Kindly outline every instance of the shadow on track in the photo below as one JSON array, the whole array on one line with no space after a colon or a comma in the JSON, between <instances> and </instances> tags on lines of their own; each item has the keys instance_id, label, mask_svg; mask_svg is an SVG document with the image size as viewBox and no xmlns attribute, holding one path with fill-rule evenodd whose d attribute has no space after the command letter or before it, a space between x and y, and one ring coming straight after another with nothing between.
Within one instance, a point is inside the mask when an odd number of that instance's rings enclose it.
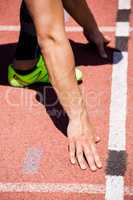
<instances>
[{"instance_id":1,"label":"shadow on track","mask_svg":"<svg viewBox=\"0 0 133 200\"><path fill-rule=\"evenodd\" d=\"M94 44L88 43L84 44L75 42L71 40L70 39L71 46L73 50L74 55L76 64L76 66L81 66L79 65L87 66L91 67L92 66L100 67L102 65L111 64L115 64L119 62L122 58L122 54L121 53L118 49L110 47L105 47L108 58L106 59L100 57L97 50L96 46ZM117 55L117 57L114 61L113 56L115 52Z\"/></svg>"},{"instance_id":2,"label":"shadow on track","mask_svg":"<svg viewBox=\"0 0 133 200\"><path fill-rule=\"evenodd\" d=\"M55 92L52 87L53 86L47 85L38 85L36 86L34 85L27 88L37 91L36 97L37 101L44 105L48 114L55 125L65 136L67 132L67 127L69 120L67 115L64 111L59 101ZM80 65L92 67L96 66L99 67L108 64L112 64L120 62L122 58L122 56L121 52L117 49L109 47L106 47L106 51L108 55L108 58L106 59L101 58L98 54L94 45L78 43L71 40L70 41L73 50L76 64L76 66L80 66ZM8 66L12 61L15 53L16 45L17 44L7 44L5 45L0 45L0 85L10 85L8 84L7 75ZM117 56L114 61L113 59L113 55L116 51Z\"/></svg>"}]
</instances>

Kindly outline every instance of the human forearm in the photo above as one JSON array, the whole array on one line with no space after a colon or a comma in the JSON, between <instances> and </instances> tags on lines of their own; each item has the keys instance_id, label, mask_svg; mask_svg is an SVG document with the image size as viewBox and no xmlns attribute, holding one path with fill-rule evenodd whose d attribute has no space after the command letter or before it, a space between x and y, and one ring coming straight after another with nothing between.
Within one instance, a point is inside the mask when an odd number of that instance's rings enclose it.
<instances>
[{"instance_id":1,"label":"human forearm","mask_svg":"<svg viewBox=\"0 0 133 200\"><path fill-rule=\"evenodd\" d=\"M92 13L85 0L73 0L75 1L69 0L62 0L64 5L64 7L67 11L75 20L79 25L83 27L83 32L85 36L88 41L93 43L96 45L100 55L104 58L107 58L107 55L105 51L105 44L108 44L109 42L109 40L105 38L104 37L100 31L99 31L97 23Z\"/></svg>"},{"instance_id":2,"label":"human forearm","mask_svg":"<svg viewBox=\"0 0 133 200\"><path fill-rule=\"evenodd\" d=\"M77 23L85 29L87 30L94 31L95 29L95 32L98 28L96 21L94 17L85 0L73 0L75 1L69 0L62 0L64 7L69 14L74 18Z\"/></svg>"},{"instance_id":3,"label":"human forearm","mask_svg":"<svg viewBox=\"0 0 133 200\"><path fill-rule=\"evenodd\" d=\"M37 35L40 48L43 55L46 60L48 70L52 84L56 91L60 101L67 113L70 119L67 132L68 136L70 153L70 159L72 163L75 163L75 159L77 159L81 168L84 169L88 166L83 156L84 154L92 171L94 171L98 168L101 168L101 163L95 147L95 142L93 138L94 132L91 127L90 123L88 121L88 117L87 113L75 76L74 64L74 60L71 48L66 36L65 31L63 19L63 8L61 0L54 0L24 0L26 1L36 27Z\"/></svg>"},{"instance_id":4,"label":"human forearm","mask_svg":"<svg viewBox=\"0 0 133 200\"><path fill-rule=\"evenodd\" d=\"M65 36L60 36L60 32L55 40L47 39L45 41L45 49L44 51L42 47L42 51L45 57L45 59L47 63L49 75L50 76L51 82L54 88L55 89L60 101L64 108L70 118L72 118L76 115L77 117L81 114L85 107L82 98L81 93L76 80L75 75L75 65L72 51L71 50L69 43L65 38L62 38ZM63 41L65 41L64 45Z\"/></svg>"}]
</instances>

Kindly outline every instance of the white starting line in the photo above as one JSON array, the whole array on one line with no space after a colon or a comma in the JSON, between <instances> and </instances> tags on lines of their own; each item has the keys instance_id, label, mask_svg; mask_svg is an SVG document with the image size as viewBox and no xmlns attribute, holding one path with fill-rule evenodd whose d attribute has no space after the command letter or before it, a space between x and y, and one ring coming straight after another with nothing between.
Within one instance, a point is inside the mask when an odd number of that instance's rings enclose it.
<instances>
[{"instance_id":1,"label":"white starting line","mask_svg":"<svg viewBox=\"0 0 133 200\"><path fill-rule=\"evenodd\" d=\"M12 192L10 193L17 192L28 192L33 193L31 192L45 193L49 193L47 192L53 193L57 192L66 193L78 193L95 194L105 194L105 190L106 190L105 186L101 184L69 184L59 183L61 184L55 183L0 183L0 192ZM133 196L133 187L129 187L125 186L125 195L132 196Z\"/></svg>"},{"instance_id":2,"label":"white starting line","mask_svg":"<svg viewBox=\"0 0 133 200\"><path fill-rule=\"evenodd\" d=\"M10 32L19 32L20 30L20 26L18 25L0 25L0 32L5 32L3 31ZM78 26L66 26L66 32L81 32L83 31L82 27ZM116 27L114 26L100 26L99 28L101 32L116 32ZM128 30L131 32L133 32L133 27L132 27Z\"/></svg>"},{"instance_id":3,"label":"white starting line","mask_svg":"<svg viewBox=\"0 0 133 200\"><path fill-rule=\"evenodd\" d=\"M108 150L114 152L117 156L117 153L122 152L126 152L126 130L127 108L127 95L128 85L127 81L128 71L128 51L127 49L123 49L121 53L123 55L123 59L118 63L117 64L113 64L112 69L112 80L111 93L110 114L109 131L109 135ZM111 173L106 175L106 189L105 200L124 200L124 194L125 190L124 183L124 175L119 176L113 175ZM116 42L121 40L121 43L119 43L119 47L121 48L122 43L126 38L127 40L127 44L126 44L128 47L128 41L131 29L129 20L125 14L125 19L121 18L121 21L118 20L116 23L116 29L115 34L116 38ZM122 12L122 11L126 13L130 12L131 6L131 0L118 0L118 13ZM114 52L113 58L117 57L118 52Z\"/></svg>"}]
</instances>

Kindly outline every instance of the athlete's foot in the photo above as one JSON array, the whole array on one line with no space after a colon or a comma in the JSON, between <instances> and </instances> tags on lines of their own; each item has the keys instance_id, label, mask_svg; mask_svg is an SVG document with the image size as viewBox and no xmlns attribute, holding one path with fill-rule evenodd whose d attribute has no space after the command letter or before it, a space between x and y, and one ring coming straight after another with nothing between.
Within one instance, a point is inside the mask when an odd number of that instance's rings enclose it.
<instances>
[{"instance_id":1,"label":"athlete's foot","mask_svg":"<svg viewBox=\"0 0 133 200\"><path fill-rule=\"evenodd\" d=\"M24 68L23 62L21 66L22 67L14 67L14 65L12 64L9 65L8 72L8 80L11 86L18 87L23 87L31 85L36 83L40 83L49 84L50 82L48 74L47 67L45 61L42 57L41 55L40 55L36 64L35 65L31 65L31 70L29 66ZM81 81L83 76L81 71L79 69L75 69L75 74L77 81ZM16 66L18 66L17 64Z\"/></svg>"},{"instance_id":2,"label":"athlete's foot","mask_svg":"<svg viewBox=\"0 0 133 200\"><path fill-rule=\"evenodd\" d=\"M100 55L102 58L106 58L108 57L106 51L105 52L105 47L110 41L111 40L107 37L104 37L102 33L98 30L92 31L91 32L86 30L83 31L85 36L88 41L94 43L96 46Z\"/></svg>"}]
</instances>

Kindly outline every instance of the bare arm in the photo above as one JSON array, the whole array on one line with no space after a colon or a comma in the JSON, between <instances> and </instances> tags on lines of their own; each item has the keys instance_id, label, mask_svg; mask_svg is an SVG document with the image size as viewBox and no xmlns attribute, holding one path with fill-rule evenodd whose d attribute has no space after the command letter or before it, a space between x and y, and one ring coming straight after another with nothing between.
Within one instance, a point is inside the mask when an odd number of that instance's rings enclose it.
<instances>
[{"instance_id":1,"label":"bare arm","mask_svg":"<svg viewBox=\"0 0 133 200\"><path fill-rule=\"evenodd\" d=\"M105 44L109 43L109 39L104 38L104 37L99 30L97 23L94 16L91 11L86 2L86 0L62 0L63 4L63 5L66 10L75 20L82 28L83 26L84 33L86 38L91 42L95 43L99 52L99 55L100 53L101 57L106 58L107 56L107 55L104 48L104 44Z\"/></svg>"},{"instance_id":2,"label":"bare arm","mask_svg":"<svg viewBox=\"0 0 133 200\"><path fill-rule=\"evenodd\" d=\"M64 23L63 8L61 0L54 0L25 0L30 11L32 17L34 21L37 33L39 45L40 45L41 51L46 61L50 78L53 86L58 96L60 101L67 113L70 119L70 122L68 127L68 131L70 150L70 158L72 163L76 162L75 161L75 148L76 150L77 159L81 167L85 166L85 161L83 157L83 152L85 152L91 169L96 171L96 167L101 167L101 163L98 155L96 151L91 125L89 125L87 112L80 90L76 81L75 74L75 65L72 51L68 40L65 33ZM84 149L81 147L84 146Z\"/></svg>"},{"instance_id":3,"label":"bare arm","mask_svg":"<svg viewBox=\"0 0 133 200\"><path fill-rule=\"evenodd\" d=\"M74 0L76 1L68 0L62 0L64 7L71 16L75 19L77 23L85 29L88 30L92 31L92 28L95 32L95 30L99 28L98 27L96 21L94 17L85 0Z\"/></svg>"}]
</instances>

